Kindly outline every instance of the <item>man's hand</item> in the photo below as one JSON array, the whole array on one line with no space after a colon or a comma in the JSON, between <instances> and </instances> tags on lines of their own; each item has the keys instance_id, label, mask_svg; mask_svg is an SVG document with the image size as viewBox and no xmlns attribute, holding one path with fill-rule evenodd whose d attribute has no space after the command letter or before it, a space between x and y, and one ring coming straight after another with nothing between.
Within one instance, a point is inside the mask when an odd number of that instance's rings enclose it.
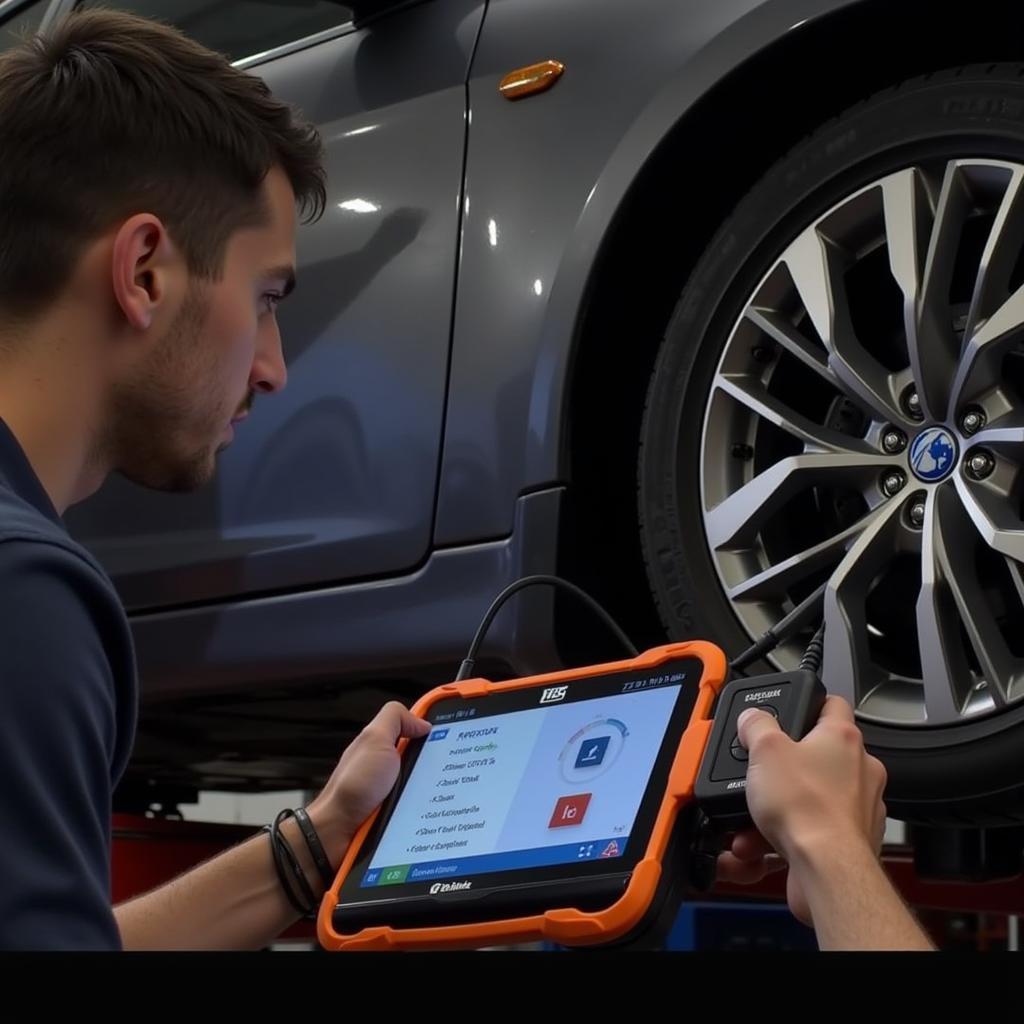
<instances>
[{"instance_id":1,"label":"man's hand","mask_svg":"<svg viewBox=\"0 0 1024 1024\"><path fill-rule=\"evenodd\" d=\"M155 890L114 908L125 949L258 949L266 946L298 917L284 893L275 868L268 837L261 833ZM348 747L323 790L307 808L332 866L337 869L355 832L391 791L399 774L400 759L395 745L399 738L424 736L431 726L396 703L388 703ZM324 887L295 820L288 818L281 827L315 893Z\"/></svg>"},{"instance_id":2,"label":"man's hand","mask_svg":"<svg viewBox=\"0 0 1024 1024\"><path fill-rule=\"evenodd\" d=\"M877 856L884 833L886 812L882 797L886 781L885 766L867 753L848 702L834 696L827 698L816 726L798 743L784 733L772 715L752 709L743 713L738 720L739 739L750 754L747 776L747 803L757 829L736 834L729 849L719 859L718 878L749 885L794 859L798 852L821 849L834 842L868 849ZM797 871L790 870L787 880L787 901L793 914L806 925L813 925L812 914ZM771 856L777 850L784 860Z\"/></svg>"},{"instance_id":3,"label":"man's hand","mask_svg":"<svg viewBox=\"0 0 1024 1024\"><path fill-rule=\"evenodd\" d=\"M747 799L749 811L761 835L791 864L801 852L828 842L863 846L878 854L885 828L886 809L882 799L887 775L882 763L866 752L849 703L838 697L827 698L817 725L798 743L783 732L775 718L763 711L747 710L738 720L739 739L750 753L747 777Z\"/></svg>"},{"instance_id":4,"label":"man's hand","mask_svg":"<svg viewBox=\"0 0 1024 1024\"><path fill-rule=\"evenodd\" d=\"M389 794L397 779L400 765L396 744L400 737L415 738L425 736L430 730L430 724L414 715L399 703L389 702L347 748L323 790L309 805L308 811L332 865L336 869L353 836L360 826Z\"/></svg>"}]
</instances>

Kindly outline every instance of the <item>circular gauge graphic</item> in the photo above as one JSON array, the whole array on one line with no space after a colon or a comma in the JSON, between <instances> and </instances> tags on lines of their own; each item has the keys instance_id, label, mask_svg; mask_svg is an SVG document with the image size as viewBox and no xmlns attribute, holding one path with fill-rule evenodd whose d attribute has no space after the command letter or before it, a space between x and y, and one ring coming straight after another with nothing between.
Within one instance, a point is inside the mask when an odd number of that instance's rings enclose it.
<instances>
[{"instance_id":1,"label":"circular gauge graphic","mask_svg":"<svg viewBox=\"0 0 1024 1024\"><path fill-rule=\"evenodd\" d=\"M558 758L562 777L570 783L589 781L607 772L617 760L629 733L625 723L615 718L599 717L584 726L571 736L563 747Z\"/></svg>"}]
</instances>

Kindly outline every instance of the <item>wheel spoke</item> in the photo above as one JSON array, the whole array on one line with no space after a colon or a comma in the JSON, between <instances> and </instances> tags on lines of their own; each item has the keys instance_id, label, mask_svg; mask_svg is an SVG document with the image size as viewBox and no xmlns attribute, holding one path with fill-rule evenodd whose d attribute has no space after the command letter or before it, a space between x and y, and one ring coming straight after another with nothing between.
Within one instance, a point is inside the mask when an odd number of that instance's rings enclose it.
<instances>
[{"instance_id":1,"label":"wheel spoke","mask_svg":"<svg viewBox=\"0 0 1024 1024\"><path fill-rule=\"evenodd\" d=\"M731 600L758 600L770 597L785 597L788 587L805 579L831 562L838 562L854 540L866 529L885 508L881 505L844 530L821 542L811 546L729 588L728 593Z\"/></svg>"},{"instance_id":2,"label":"wheel spoke","mask_svg":"<svg viewBox=\"0 0 1024 1024\"><path fill-rule=\"evenodd\" d=\"M789 407L782 400L771 394L759 379L745 375L720 375L716 381L716 387L746 407L752 412L803 442L809 448L832 453L858 452L868 454L873 450L863 441L818 424Z\"/></svg>"},{"instance_id":3,"label":"wheel spoke","mask_svg":"<svg viewBox=\"0 0 1024 1024\"><path fill-rule=\"evenodd\" d=\"M934 217L918 300L917 330L908 339L911 363L925 419L935 421L945 418L950 402L950 387L960 355L960 345L953 328L949 294L964 225L973 208L970 194L960 164L954 161L947 165Z\"/></svg>"},{"instance_id":4,"label":"wheel spoke","mask_svg":"<svg viewBox=\"0 0 1024 1024\"><path fill-rule=\"evenodd\" d=\"M716 550L750 545L760 527L794 495L824 480L835 482L873 479L891 460L879 455L839 454L804 454L783 459L754 478L705 514L708 543Z\"/></svg>"},{"instance_id":5,"label":"wheel spoke","mask_svg":"<svg viewBox=\"0 0 1024 1024\"><path fill-rule=\"evenodd\" d=\"M869 650L866 605L870 585L891 557L895 545L894 534L900 528L899 519L900 505L893 503L886 506L863 531L828 581L824 602L825 637L823 663L823 677L827 680L830 691L845 697L855 708L881 679L880 672L873 663Z\"/></svg>"},{"instance_id":6,"label":"wheel spoke","mask_svg":"<svg viewBox=\"0 0 1024 1024\"><path fill-rule=\"evenodd\" d=\"M783 257L804 307L827 352L829 368L849 395L880 418L891 421L901 418L891 375L860 344L852 327L842 273L849 259L813 227L802 233L789 247Z\"/></svg>"}]
</instances>

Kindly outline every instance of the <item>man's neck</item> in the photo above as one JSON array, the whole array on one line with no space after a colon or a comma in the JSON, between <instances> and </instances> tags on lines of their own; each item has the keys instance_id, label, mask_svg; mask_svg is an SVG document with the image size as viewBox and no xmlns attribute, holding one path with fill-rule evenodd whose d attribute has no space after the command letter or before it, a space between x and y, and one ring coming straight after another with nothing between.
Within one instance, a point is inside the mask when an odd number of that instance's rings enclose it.
<instances>
[{"instance_id":1,"label":"man's neck","mask_svg":"<svg viewBox=\"0 0 1024 1024\"><path fill-rule=\"evenodd\" d=\"M96 457L100 402L95 368L85 365L89 360L75 358L70 343L38 344L30 340L14 343L0 362L0 415L18 441L58 513L62 515L69 506L87 497L100 487L109 469Z\"/></svg>"}]
</instances>

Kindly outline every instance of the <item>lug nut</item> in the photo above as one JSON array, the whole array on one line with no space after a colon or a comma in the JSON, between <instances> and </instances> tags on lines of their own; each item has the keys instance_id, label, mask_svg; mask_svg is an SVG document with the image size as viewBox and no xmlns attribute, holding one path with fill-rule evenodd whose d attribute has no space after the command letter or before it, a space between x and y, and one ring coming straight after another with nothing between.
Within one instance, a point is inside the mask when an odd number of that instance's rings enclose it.
<instances>
[{"instance_id":1,"label":"lug nut","mask_svg":"<svg viewBox=\"0 0 1024 1024\"><path fill-rule=\"evenodd\" d=\"M912 387L905 392L904 391L903 404L905 410L913 420L923 420L923 415L920 398L916 390Z\"/></svg>"},{"instance_id":2,"label":"lug nut","mask_svg":"<svg viewBox=\"0 0 1024 1024\"><path fill-rule=\"evenodd\" d=\"M917 501L910 507L909 514L909 518L912 525L916 528L921 528L924 523L926 511L926 507L924 501Z\"/></svg>"},{"instance_id":3,"label":"lug nut","mask_svg":"<svg viewBox=\"0 0 1024 1024\"><path fill-rule=\"evenodd\" d=\"M963 433L968 436L975 433L984 427L986 420L984 413L980 410L976 409L971 409L964 414L961 420L961 428Z\"/></svg>"},{"instance_id":4,"label":"lug nut","mask_svg":"<svg viewBox=\"0 0 1024 1024\"><path fill-rule=\"evenodd\" d=\"M882 440L882 444L885 451L890 454L896 454L904 450L908 440L903 432L895 428L889 428L883 435Z\"/></svg>"},{"instance_id":5,"label":"lug nut","mask_svg":"<svg viewBox=\"0 0 1024 1024\"><path fill-rule=\"evenodd\" d=\"M897 471L893 471L884 476L881 483L881 488L884 494L888 497L892 497L902 489L906 482L906 476L901 472Z\"/></svg>"},{"instance_id":6,"label":"lug nut","mask_svg":"<svg viewBox=\"0 0 1024 1024\"><path fill-rule=\"evenodd\" d=\"M966 473L975 480L983 480L992 473L995 467L995 459L990 453L984 450L977 450L968 456L966 463Z\"/></svg>"}]
</instances>

